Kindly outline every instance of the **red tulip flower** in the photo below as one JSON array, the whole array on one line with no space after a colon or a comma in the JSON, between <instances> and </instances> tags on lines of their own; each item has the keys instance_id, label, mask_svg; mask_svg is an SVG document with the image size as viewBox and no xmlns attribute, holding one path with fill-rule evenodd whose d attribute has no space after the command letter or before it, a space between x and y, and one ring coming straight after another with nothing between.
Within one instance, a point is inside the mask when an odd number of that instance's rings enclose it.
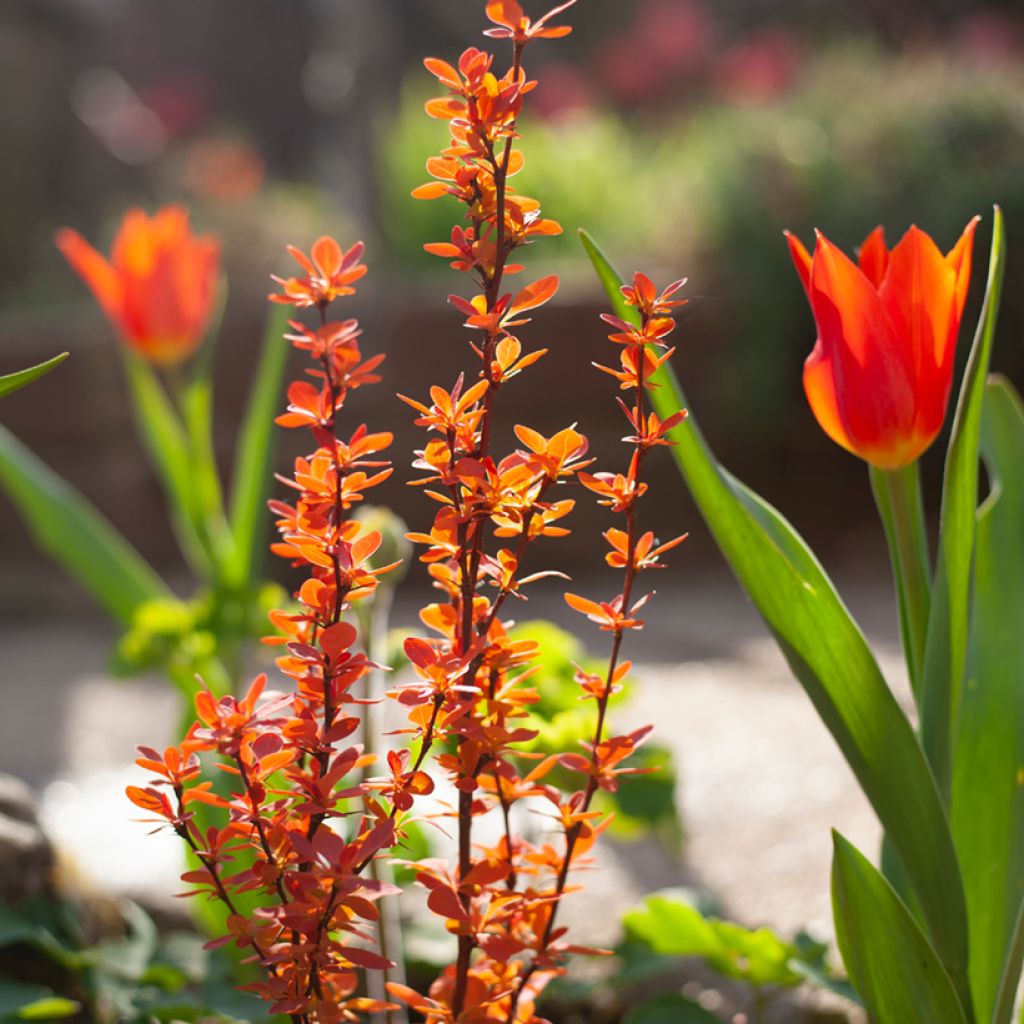
<instances>
[{"instance_id":1,"label":"red tulip flower","mask_svg":"<svg viewBox=\"0 0 1024 1024\"><path fill-rule=\"evenodd\" d=\"M93 292L99 304L126 344L154 363L167 367L177 365L192 355L204 337L212 313L220 261L220 243L211 236L194 236L190 230L188 212L179 207L165 207L151 217L138 208L127 212L115 239L109 261L74 230L64 228L56 236L57 246Z\"/></svg>"},{"instance_id":2,"label":"red tulip flower","mask_svg":"<svg viewBox=\"0 0 1024 1024\"><path fill-rule=\"evenodd\" d=\"M803 383L810 406L821 427L835 442L876 467L889 470L908 466L928 448L943 425L951 387L955 347L970 277L973 236L979 218L973 218L952 250L944 257L929 235L912 226L891 252L886 246L881 226L873 230L859 250L859 267L819 232L813 258L794 235L786 233L792 259L807 292L819 337L805 363Z\"/></svg>"}]
</instances>

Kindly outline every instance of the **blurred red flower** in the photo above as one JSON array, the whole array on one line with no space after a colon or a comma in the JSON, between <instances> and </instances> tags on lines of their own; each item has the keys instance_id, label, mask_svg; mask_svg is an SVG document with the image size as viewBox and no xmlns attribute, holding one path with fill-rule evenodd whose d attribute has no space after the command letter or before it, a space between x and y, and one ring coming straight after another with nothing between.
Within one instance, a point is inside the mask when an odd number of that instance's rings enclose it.
<instances>
[{"instance_id":1,"label":"blurred red flower","mask_svg":"<svg viewBox=\"0 0 1024 1024\"><path fill-rule=\"evenodd\" d=\"M220 263L220 242L211 235L195 236L191 231L187 210L170 205L151 217L138 208L127 212L115 237L109 261L73 229L65 228L56 234L56 245L93 292L101 308L118 331L125 343L149 360L164 367L180 364L197 349L207 329L213 306Z\"/></svg>"}]
</instances>

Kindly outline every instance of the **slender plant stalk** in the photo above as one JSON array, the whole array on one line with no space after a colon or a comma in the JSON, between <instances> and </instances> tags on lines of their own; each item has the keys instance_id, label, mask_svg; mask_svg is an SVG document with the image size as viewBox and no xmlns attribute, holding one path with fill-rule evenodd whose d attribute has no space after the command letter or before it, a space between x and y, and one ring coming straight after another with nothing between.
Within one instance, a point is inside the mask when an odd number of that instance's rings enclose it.
<instances>
[{"instance_id":1,"label":"slender plant stalk","mask_svg":"<svg viewBox=\"0 0 1024 1024\"><path fill-rule=\"evenodd\" d=\"M871 484L888 543L895 587L899 606L901 639L912 689L919 706L930 607L931 571L920 481L919 463L915 462L909 466L894 470L886 470L870 467Z\"/></svg>"}]
</instances>

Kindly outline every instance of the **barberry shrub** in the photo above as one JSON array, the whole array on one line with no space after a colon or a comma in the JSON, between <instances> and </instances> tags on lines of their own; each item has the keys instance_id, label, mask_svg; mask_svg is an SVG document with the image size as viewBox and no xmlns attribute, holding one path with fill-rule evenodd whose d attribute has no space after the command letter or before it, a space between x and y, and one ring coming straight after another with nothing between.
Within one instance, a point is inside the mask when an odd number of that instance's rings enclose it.
<instances>
[{"instance_id":1,"label":"barberry shrub","mask_svg":"<svg viewBox=\"0 0 1024 1024\"><path fill-rule=\"evenodd\" d=\"M599 790L613 791L648 729L612 736L606 720L608 703L631 667L621 656L625 634L642 628L639 580L681 537L661 545L639 522L645 458L686 415L679 409L662 419L649 408L650 376L672 352L665 347L681 281L660 292L642 273L621 294L638 314L638 326L608 315L619 365L601 368L618 382L631 452L622 473L588 472L587 439L572 424L549 437L519 424L512 450L501 454L494 429L495 408L508 383L539 360L546 350L527 351L514 332L557 293L558 279L550 275L513 289L506 281L524 269L511 258L531 241L562 230L509 181L523 165L516 126L532 83L522 64L528 44L569 34L569 26L551 24L573 1L532 22L513 0L489 0L490 36L511 44L511 65L499 76L492 53L470 47L454 65L431 58L424 63L448 93L427 103L427 113L448 123L449 144L427 164L433 180L413 192L421 200L454 196L465 209L449 240L425 246L462 274L473 295L449 297L470 332L470 363L449 390L434 385L426 398L405 398L427 436L414 462L416 481L437 507L428 530L410 533L439 596L419 614L430 635L404 640L412 672L387 694L405 716L404 743L373 765L358 739L364 690L356 685L372 670L351 613L392 567L373 562L382 538L353 517L352 509L393 471L382 455L393 439L388 432L341 428L340 415L350 390L377 382L382 354L363 359L358 322L328 316L365 273L360 243L347 249L324 237L308 253L290 250L301 268L271 299L316 312L312 326L294 320L288 339L312 359L307 378L292 383L279 425L309 430L315 447L286 481L294 502L273 501L280 539L272 550L304 571L293 608L272 613L279 667L291 684L270 695L261 676L242 699L198 694L197 720L181 743L161 753L145 748L138 763L157 774L151 786L129 788L129 798L180 834L201 865L184 876L194 893L227 905L228 933L216 942L233 941L263 966L263 978L251 987L277 1012L310 1024L358 1017L396 1005L368 997L361 973L391 966L373 946L380 901L398 893L366 869L379 857L401 858L404 832L418 815L436 817L457 843L455 862L432 858L412 865L430 910L457 939L457 954L425 994L391 982L388 993L431 1021L534 1021L537 997L573 953L596 952L574 944L557 918L561 901L608 819L593 805ZM538 695L531 682L538 644L510 637L501 615L508 599L555 572L523 570L535 541L560 538L582 487L622 520L606 532L608 564L620 574L620 591L605 601L566 593L566 601L611 636L606 670L577 672L581 698L594 704L593 735L584 748L530 759L523 748L536 734L524 724ZM230 797L215 793L198 756L215 751L236 782ZM546 814L547 826L534 842L514 830L520 804ZM432 796L440 772L458 793L453 807ZM211 804L223 824L201 830L195 804ZM236 910L242 893L261 898L253 914ZM547 779L556 766L577 785L562 789ZM482 818L494 818L498 828L480 828Z\"/></svg>"}]
</instances>

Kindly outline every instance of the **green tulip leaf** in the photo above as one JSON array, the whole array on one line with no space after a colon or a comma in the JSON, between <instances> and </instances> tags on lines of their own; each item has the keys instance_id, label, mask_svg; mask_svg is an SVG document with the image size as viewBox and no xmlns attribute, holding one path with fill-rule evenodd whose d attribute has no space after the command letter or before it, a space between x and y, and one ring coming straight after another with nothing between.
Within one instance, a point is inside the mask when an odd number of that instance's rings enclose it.
<instances>
[{"instance_id":1,"label":"green tulip leaf","mask_svg":"<svg viewBox=\"0 0 1024 1024\"><path fill-rule=\"evenodd\" d=\"M958 865L942 801L918 740L890 690L865 639L816 557L786 519L719 465L690 413L689 418L672 431L674 457L703 517L736 576L769 627L793 671L835 739L889 836L913 885L932 941L960 991L966 992L967 948L966 912ZM617 314L636 323L635 311L624 304L619 288L620 278L592 240L582 232L583 242ZM652 380L660 386L651 393L656 412L664 418L688 404L672 370L665 363Z\"/></svg>"},{"instance_id":2,"label":"green tulip leaf","mask_svg":"<svg viewBox=\"0 0 1024 1024\"><path fill-rule=\"evenodd\" d=\"M834 851L832 871L832 897L838 944L851 979L874 1024L965 1024L967 1018L947 972L919 925L881 873L838 833L834 833Z\"/></svg>"},{"instance_id":3,"label":"green tulip leaf","mask_svg":"<svg viewBox=\"0 0 1024 1024\"><path fill-rule=\"evenodd\" d=\"M1005 237L1001 210L995 206L986 293L960 391L945 463L938 555L926 641L921 698L921 738L942 793L948 794L951 774L950 757L968 644L969 591L978 495L978 466L983 397L1000 302L1005 260Z\"/></svg>"},{"instance_id":4,"label":"green tulip leaf","mask_svg":"<svg viewBox=\"0 0 1024 1024\"><path fill-rule=\"evenodd\" d=\"M230 522L235 544L235 559L231 568L232 581L241 586L255 579L260 573L267 541L266 528L268 517L266 505L272 478L272 465L275 455L277 429L273 418L283 400L282 380L291 346L282 337L287 325L288 308L275 303L268 314L259 365L252 386L238 445L232 480Z\"/></svg>"},{"instance_id":5,"label":"green tulip leaf","mask_svg":"<svg viewBox=\"0 0 1024 1024\"><path fill-rule=\"evenodd\" d=\"M207 541L197 501L196 484L190 452L189 442L182 420L153 366L126 348L123 355L140 433L160 478L169 507L171 521L182 552L192 569L203 579L210 580L214 574L214 554Z\"/></svg>"},{"instance_id":6,"label":"green tulip leaf","mask_svg":"<svg viewBox=\"0 0 1024 1024\"><path fill-rule=\"evenodd\" d=\"M1018 918L1024 891L1024 690L1024 437L1024 404L1006 380L994 378L985 388L980 442L992 487L978 514L970 641L953 764L951 824L964 875L971 949L970 975L977 1020L1008 1024L1021 970L1022 939Z\"/></svg>"},{"instance_id":7,"label":"green tulip leaf","mask_svg":"<svg viewBox=\"0 0 1024 1024\"><path fill-rule=\"evenodd\" d=\"M81 584L104 609L123 625L130 625L138 607L147 602L172 597L169 589L144 559L93 505L42 462L11 433L0 425L0 484L19 510L28 529L39 547Z\"/></svg>"},{"instance_id":8,"label":"green tulip leaf","mask_svg":"<svg viewBox=\"0 0 1024 1024\"><path fill-rule=\"evenodd\" d=\"M213 372L214 360L227 294L226 282L218 288L217 304L204 342L195 360L187 381L181 391L180 402L187 440L191 485L190 489L195 515L218 571L229 564L233 556L233 542L225 514L221 483L217 468L214 445L214 417Z\"/></svg>"},{"instance_id":9,"label":"green tulip leaf","mask_svg":"<svg viewBox=\"0 0 1024 1024\"><path fill-rule=\"evenodd\" d=\"M16 391L45 375L55 368L68 357L69 352L64 352L46 361L20 371L0 376L0 398Z\"/></svg>"}]
</instances>

